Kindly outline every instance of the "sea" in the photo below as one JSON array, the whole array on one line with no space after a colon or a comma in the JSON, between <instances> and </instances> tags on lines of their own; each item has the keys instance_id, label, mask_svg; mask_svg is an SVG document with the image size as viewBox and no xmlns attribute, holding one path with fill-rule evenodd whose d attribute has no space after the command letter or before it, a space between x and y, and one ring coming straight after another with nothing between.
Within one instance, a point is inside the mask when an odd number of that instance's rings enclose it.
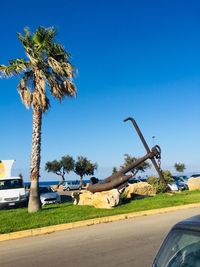
<instances>
[{"instance_id":1,"label":"sea","mask_svg":"<svg viewBox=\"0 0 200 267\"><path fill-rule=\"evenodd\" d=\"M58 181L53 180L55 181L39 181L39 186L42 187L48 187L52 185L58 185L59 181L57 180ZM26 187L30 186L30 182L25 181L24 183L25 187ZM84 185L85 184L89 183L89 180L83 180ZM71 180L66 180L66 182L69 181L73 181Z\"/></svg>"}]
</instances>

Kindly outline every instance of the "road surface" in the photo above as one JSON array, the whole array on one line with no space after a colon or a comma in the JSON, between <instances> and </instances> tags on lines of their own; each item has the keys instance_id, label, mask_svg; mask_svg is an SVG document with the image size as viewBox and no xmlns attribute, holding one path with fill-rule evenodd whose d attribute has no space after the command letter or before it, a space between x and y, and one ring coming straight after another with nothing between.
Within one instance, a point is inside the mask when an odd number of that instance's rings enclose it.
<instances>
[{"instance_id":1,"label":"road surface","mask_svg":"<svg viewBox=\"0 0 200 267\"><path fill-rule=\"evenodd\" d=\"M190 209L158 215L154 215L114 222L63 231L41 236L1 242L0 243L0 267L14 267L18 266L23 267L51 267L49 266L59 267L63 266L70 267L103 267L130 267L146 267L151 266L152 261L161 242L166 234L173 224L183 219L200 213L200 208Z\"/></svg>"}]
</instances>

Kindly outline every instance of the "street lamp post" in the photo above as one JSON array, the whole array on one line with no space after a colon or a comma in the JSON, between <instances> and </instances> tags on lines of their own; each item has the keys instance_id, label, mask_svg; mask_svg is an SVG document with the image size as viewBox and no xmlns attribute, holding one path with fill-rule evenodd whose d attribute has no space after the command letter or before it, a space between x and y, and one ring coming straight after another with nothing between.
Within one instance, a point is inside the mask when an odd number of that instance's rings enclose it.
<instances>
[{"instance_id":1,"label":"street lamp post","mask_svg":"<svg viewBox=\"0 0 200 267\"><path fill-rule=\"evenodd\" d=\"M153 147L155 144L155 136L152 136L153 143Z\"/></svg>"}]
</instances>

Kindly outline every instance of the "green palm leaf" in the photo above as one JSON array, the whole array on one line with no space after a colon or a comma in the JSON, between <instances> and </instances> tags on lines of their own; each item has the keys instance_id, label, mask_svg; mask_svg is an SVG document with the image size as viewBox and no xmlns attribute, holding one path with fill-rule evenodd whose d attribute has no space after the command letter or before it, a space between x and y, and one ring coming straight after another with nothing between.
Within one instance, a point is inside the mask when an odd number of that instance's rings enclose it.
<instances>
[{"instance_id":1,"label":"green palm leaf","mask_svg":"<svg viewBox=\"0 0 200 267\"><path fill-rule=\"evenodd\" d=\"M72 97L76 95L76 86L73 84L74 68L69 61L70 53L66 52L63 46L55 42L56 29L52 27L49 28L39 27L33 35L28 28L24 28L24 34L18 33L17 35L24 48L25 51L29 61L27 61L21 58L13 60L10 60L8 66L0 65L0 70L1 76L23 75L18 86L18 91L22 100L26 107L34 106L39 106L43 111L47 111L49 107L49 101L46 90L46 85L48 86L52 95L60 101L62 101L64 97L68 96Z\"/></svg>"}]
</instances>

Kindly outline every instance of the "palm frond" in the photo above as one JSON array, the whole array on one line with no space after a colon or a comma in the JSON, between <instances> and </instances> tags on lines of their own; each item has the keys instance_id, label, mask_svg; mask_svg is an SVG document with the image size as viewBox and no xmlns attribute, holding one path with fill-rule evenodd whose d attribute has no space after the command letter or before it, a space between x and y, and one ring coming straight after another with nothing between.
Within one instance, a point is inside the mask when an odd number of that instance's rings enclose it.
<instances>
[{"instance_id":1,"label":"palm frond","mask_svg":"<svg viewBox=\"0 0 200 267\"><path fill-rule=\"evenodd\" d=\"M51 45L54 41L55 35L56 35L56 31L54 27L45 28L40 26L37 30L35 34L33 36L33 40L40 48L43 47Z\"/></svg>"},{"instance_id":2,"label":"palm frond","mask_svg":"<svg viewBox=\"0 0 200 267\"><path fill-rule=\"evenodd\" d=\"M69 80L65 80L64 82L63 80L62 86L62 90L64 95L67 96L73 97L76 96L77 91L75 85Z\"/></svg>"},{"instance_id":3,"label":"palm frond","mask_svg":"<svg viewBox=\"0 0 200 267\"><path fill-rule=\"evenodd\" d=\"M63 46L59 44L55 43L52 43L49 47L48 52L47 50L47 55L50 57L52 57L60 62L63 62L68 60L69 57L70 59L70 54L66 51L65 50Z\"/></svg>"},{"instance_id":4,"label":"palm frond","mask_svg":"<svg viewBox=\"0 0 200 267\"><path fill-rule=\"evenodd\" d=\"M14 59L16 60L11 60L10 59L9 64L8 66L2 65L0 65L0 72L3 76L7 76L8 77L13 75L17 75L24 72L25 71L30 67L30 62L28 62L23 59Z\"/></svg>"},{"instance_id":5,"label":"palm frond","mask_svg":"<svg viewBox=\"0 0 200 267\"><path fill-rule=\"evenodd\" d=\"M61 77L52 72L47 72L43 75L45 75L48 85L50 89L51 94L56 98L58 98L61 102L65 96L71 96L71 97L75 96L77 92L76 89L75 85L72 82L72 80L65 77Z\"/></svg>"},{"instance_id":6,"label":"palm frond","mask_svg":"<svg viewBox=\"0 0 200 267\"><path fill-rule=\"evenodd\" d=\"M53 72L57 74L58 75L63 76L65 75L65 71L61 64L56 60L52 57L49 57L48 59L48 63L51 68L52 68Z\"/></svg>"},{"instance_id":7,"label":"palm frond","mask_svg":"<svg viewBox=\"0 0 200 267\"><path fill-rule=\"evenodd\" d=\"M29 109L32 103L32 94L28 88L26 87L24 87L22 91L22 89L20 89L19 94L22 101L26 107L27 108ZM18 85L19 88L21 85Z\"/></svg>"},{"instance_id":8,"label":"palm frond","mask_svg":"<svg viewBox=\"0 0 200 267\"><path fill-rule=\"evenodd\" d=\"M32 106L35 107L40 107L43 112L44 110L44 112L48 110L50 105L50 103L48 97L47 98L46 94L41 94L41 92L36 90L32 93Z\"/></svg>"},{"instance_id":9,"label":"palm frond","mask_svg":"<svg viewBox=\"0 0 200 267\"><path fill-rule=\"evenodd\" d=\"M46 94L45 81L43 78L43 73L39 70L35 70L34 75L34 79L35 85L34 90L32 94L33 98L32 99L32 103L33 107L39 106L43 111L47 111L49 107L49 100Z\"/></svg>"},{"instance_id":10,"label":"palm frond","mask_svg":"<svg viewBox=\"0 0 200 267\"><path fill-rule=\"evenodd\" d=\"M72 79L74 73L74 69L72 65L70 64L72 63L67 62L63 62L61 65L66 75L64 76L66 76L70 79Z\"/></svg>"},{"instance_id":11,"label":"palm frond","mask_svg":"<svg viewBox=\"0 0 200 267\"><path fill-rule=\"evenodd\" d=\"M26 107L26 108L30 108L30 107L32 103L32 93L29 86L29 82L31 82L33 75L32 76L32 71L28 71L30 72L26 72L23 77L20 81L17 88L18 90L18 92L22 101Z\"/></svg>"},{"instance_id":12,"label":"palm frond","mask_svg":"<svg viewBox=\"0 0 200 267\"><path fill-rule=\"evenodd\" d=\"M27 56L29 60L27 62L23 59L10 60L8 66L0 65L0 75L5 76L17 75L23 73L24 74L18 85L18 91L22 101L28 109L31 106L36 107L40 107L42 111L47 111L50 106L46 91L46 84L49 86L50 92L54 97L62 101L64 97L68 96L72 97L76 95L76 88L72 80L74 76L74 68L69 61L70 55L64 48L63 46L55 42L56 31L54 27L49 28L39 27L35 33L31 33L28 28L24 28L24 33L17 33L18 37L24 48Z\"/></svg>"},{"instance_id":13,"label":"palm frond","mask_svg":"<svg viewBox=\"0 0 200 267\"><path fill-rule=\"evenodd\" d=\"M24 37L21 33L17 33L18 38L21 42L26 52L28 52L29 50L29 52L33 49L34 45L32 38L31 32L29 31L28 27L25 27L24 30Z\"/></svg>"}]
</instances>

